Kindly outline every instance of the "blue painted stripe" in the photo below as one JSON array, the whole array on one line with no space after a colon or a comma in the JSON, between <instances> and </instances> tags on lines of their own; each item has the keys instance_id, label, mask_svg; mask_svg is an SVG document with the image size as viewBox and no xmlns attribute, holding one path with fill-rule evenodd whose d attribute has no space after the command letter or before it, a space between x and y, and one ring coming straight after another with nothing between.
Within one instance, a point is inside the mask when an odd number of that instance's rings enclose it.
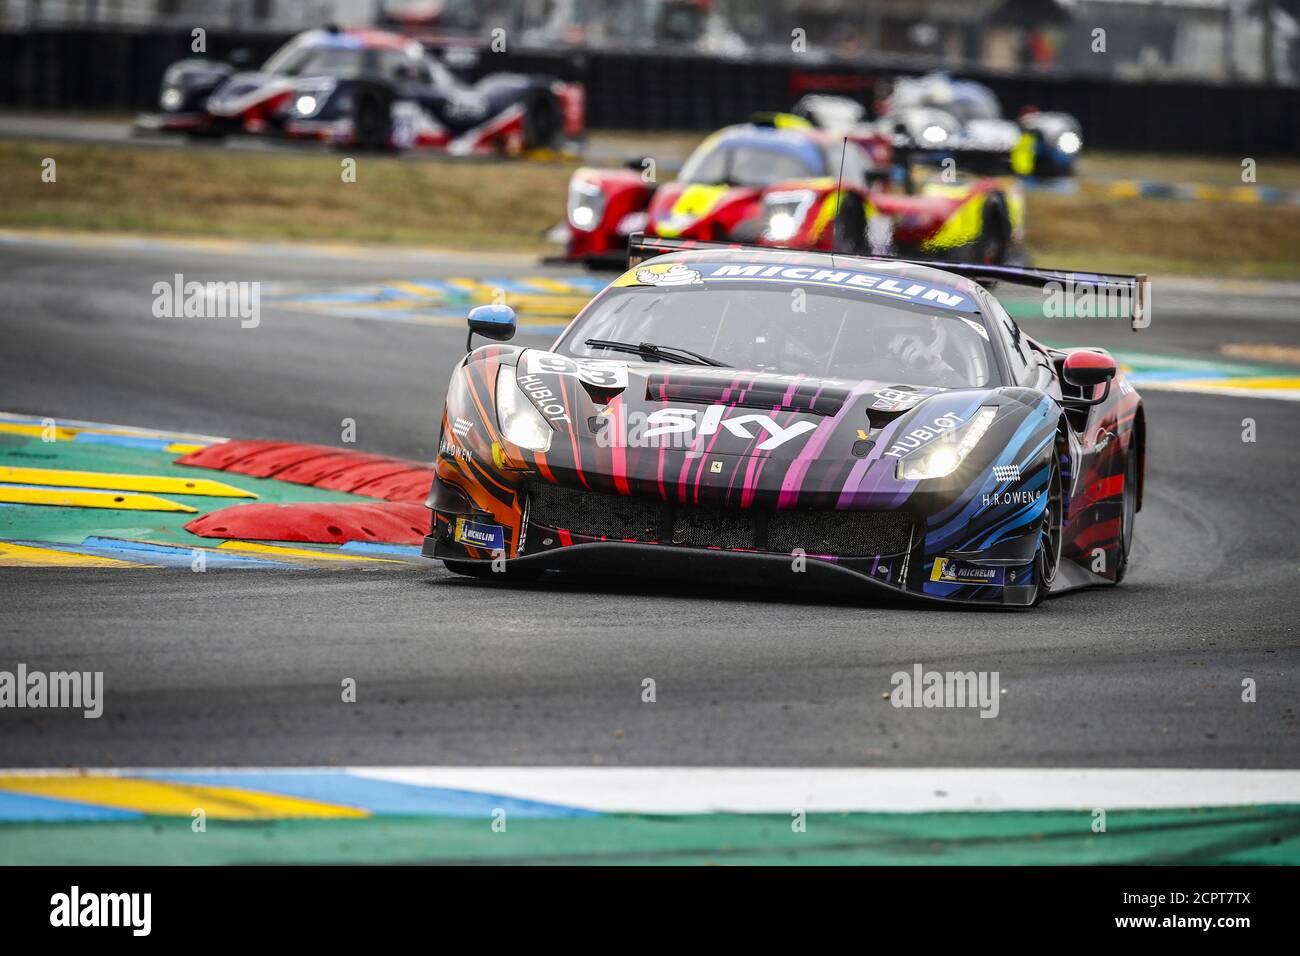
<instances>
[{"instance_id":1,"label":"blue painted stripe","mask_svg":"<svg viewBox=\"0 0 1300 956\"><path fill-rule=\"evenodd\" d=\"M95 557L109 557L141 565L163 563L160 561L155 561L144 555L119 552L115 549L99 548L64 542L0 538L0 542L27 547L57 551L64 553Z\"/></svg>"},{"instance_id":2,"label":"blue painted stripe","mask_svg":"<svg viewBox=\"0 0 1300 956\"><path fill-rule=\"evenodd\" d=\"M371 554L380 554L404 557L420 557L422 552L420 546L407 546L359 541L349 541L342 545L338 550L346 552L355 552Z\"/></svg>"},{"instance_id":3,"label":"blue painted stripe","mask_svg":"<svg viewBox=\"0 0 1300 956\"><path fill-rule=\"evenodd\" d=\"M143 814L133 811L0 790L0 823L30 822L85 821L101 821L139 819ZM0 851L0 862L4 854Z\"/></svg>"},{"instance_id":4,"label":"blue painted stripe","mask_svg":"<svg viewBox=\"0 0 1300 956\"><path fill-rule=\"evenodd\" d=\"M299 569L299 566L254 556L230 554L202 548L97 536L89 536L83 542L81 547L98 550L108 553L128 555L130 560L144 560L153 563L164 563L168 566L181 566L190 567L196 550L204 552L206 566L211 568L230 567L261 567L285 569Z\"/></svg>"},{"instance_id":5,"label":"blue painted stripe","mask_svg":"<svg viewBox=\"0 0 1300 956\"><path fill-rule=\"evenodd\" d=\"M103 434L82 431L74 437L72 441L89 444L106 445L164 451L168 445L183 440L171 438L155 438L138 436Z\"/></svg>"},{"instance_id":6,"label":"blue painted stripe","mask_svg":"<svg viewBox=\"0 0 1300 956\"><path fill-rule=\"evenodd\" d=\"M356 808L378 815L415 815L419 816L489 818L495 809L505 810L508 817L537 819L600 816L598 812L581 808L522 799L497 794L433 787L360 777L344 772L281 772L235 771L226 773L174 772L161 771L143 776L151 779L238 788L296 797Z\"/></svg>"}]
</instances>

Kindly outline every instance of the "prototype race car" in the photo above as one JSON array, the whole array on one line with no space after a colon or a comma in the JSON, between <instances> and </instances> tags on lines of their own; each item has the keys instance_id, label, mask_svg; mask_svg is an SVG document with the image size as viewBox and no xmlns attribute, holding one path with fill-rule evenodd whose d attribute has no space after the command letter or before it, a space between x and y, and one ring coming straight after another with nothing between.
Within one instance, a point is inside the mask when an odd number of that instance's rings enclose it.
<instances>
[{"instance_id":1,"label":"prototype race car","mask_svg":"<svg viewBox=\"0 0 1300 956\"><path fill-rule=\"evenodd\" d=\"M570 179L566 220L553 237L566 243L565 259L606 266L622 264L627 238L638 231L653 236L711 241L729 240L774 247L1003 263L1023 237L1023 200L1017 186L995 178L954 177L951 182L932 181L918 185L907 169L894 166L892 148L880 140L867 142L835 136L794 115L776 114L722 129L705 139L687 160L675 181L659 185L646 176L639 160L622 169L580 168Z\"/></svg>"},{"instance_id":2,"label":"prototype race car","mask_svg":"<svg viewBox=\"0 0 1300 956\"><path fill-rule=\"evenodd\" d=\"M1071 176L1083 144L1080 123L1067 113L1042 111L1029 105L1021 110L1017 121L1004 118L996 95L986 86L976 81L955 79L942 72L924 76L898 78L875 103L877 121L867 122L865 106L842 96L811 94L800 100L793 110L828 130L859 137L875 134L886 136L897 148L908 150L916 159L928 153L930 162L949 157L983 172L1010 172L1026 176Z\"/></svg>"},{"instance_id":3,"label":"prototype race car","mask_svg":"<svg viewBox=\"0 0 1300 956\"><path fill-rule=\"evenodd\" d=\"M553 569L830 588L970 604L1034 605L1051 592L1124 579L1143 492L1146 426L1142 402L1105 350L1045 348L1025 335L980 281L1087 283L1113 297L1128 296L1136 328L1144 309L1145 277L1092 275L963 264L940 268L894 260L633 237L627 272L595 297L547 350L489 343L468 353L450 379L429 506L433 518L422 551L462 575L507 577ZM515 318L507 305L490 305L469 313L470 332L504 342L514 335Z\"/></svg>"},{"instance_id":4,"label":"prototype race car","mask_svg":"<svg viewBox=\"0 0 1300 956\"><path fill-rule=\"evenodd\" d=\"M562 148L583 136L585 106L583 87L547 77L505 73L490 74L472 85L464 84L416 41L400 35L370 29L344 30L329 28L302 32L272 55L259 72L238 72L234 66L203 59L186 59L170 66L164 75L160 97L161 113L141 120L144 127L217 137L229 133L276 134L368 149L445 148L454 155L496 151L512 155L529 149Z\"/></svg>"}]
</instances>

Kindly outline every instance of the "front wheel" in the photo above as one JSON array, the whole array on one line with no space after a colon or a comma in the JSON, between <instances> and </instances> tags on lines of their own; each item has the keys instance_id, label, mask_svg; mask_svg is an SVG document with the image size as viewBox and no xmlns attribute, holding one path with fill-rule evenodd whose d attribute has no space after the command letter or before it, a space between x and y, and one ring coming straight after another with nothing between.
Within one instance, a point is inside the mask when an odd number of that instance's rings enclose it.
<instances>
[{"instance_id":1,"label":"front wheel","mask_svg":"<svg viewBox=\"0 0 1300 956\"><path fill-rule=\"evenodd\" d=\"M1005 263L1010 245L1010 222L1004 201L996 193L988 197L983 210L981 231L977 253L977 261L983 264L1001 264Z\"/></svg>"},{"instance_id":2,"label":"front wheel","mask_svg":"<svg viewBox=\"0 0 1300 956\"><path fill-rule=\"evenodd\" d=\"M388 149L391 144L392 120L390 105L374 93L365 93L358 96L355 104L354 121L354 135L357 146L364 150L379 151Z\"/></svg>"},{"instance_id":3,"label":"front wheel","mask_svg":"<svg viewBox=\"0 0 1300 956\"><path fill-rule=\"evenodd\" d=\"M563 120L559 106L552 98L545 96L538 96L528 104L524 118L524 148L528 150L556 148L559 144L563 126Z\"/></svg>"},{"instance_id":4,"label":"front wheel","mask_svg":"<svg viewBox=\"0 0 1300 956\"><path fill-rule=\"evenodd\" d=\"M1059 568L1063 542L1063 485L1059 464L1054 452L1048 482L1048 500L1034 563L1034 577L1035 593L1030 606L1038 606L1047 596Z\"/></svg>"}]
</instances>

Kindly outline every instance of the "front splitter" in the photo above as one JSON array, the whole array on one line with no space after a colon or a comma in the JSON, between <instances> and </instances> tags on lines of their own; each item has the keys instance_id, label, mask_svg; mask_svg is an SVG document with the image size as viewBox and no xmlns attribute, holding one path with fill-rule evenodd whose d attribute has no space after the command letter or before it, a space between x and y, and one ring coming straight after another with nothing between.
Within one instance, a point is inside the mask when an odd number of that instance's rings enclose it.
<instances>
[{"instance_id":1,"label":"front splitter","mask_svg":"<svg viewBox=\"0 0 1300 956\"><path fill-rule=\"evenodd\" d=\"M743 587L767 587L844 595L866 595L893 603L918 603L987 608L1015 607L997 602L967 601L903 590L842 565L812 557L800 560L801 570L795 570L792 558L786 555L620 542L591 542L509 559L508 564L512 568L586 573L656 580L688 580ZM437 537L425 536L421 553L426 557L491 567L491 560L475 561L440 549Z\"/></svg>"}]
</instances>

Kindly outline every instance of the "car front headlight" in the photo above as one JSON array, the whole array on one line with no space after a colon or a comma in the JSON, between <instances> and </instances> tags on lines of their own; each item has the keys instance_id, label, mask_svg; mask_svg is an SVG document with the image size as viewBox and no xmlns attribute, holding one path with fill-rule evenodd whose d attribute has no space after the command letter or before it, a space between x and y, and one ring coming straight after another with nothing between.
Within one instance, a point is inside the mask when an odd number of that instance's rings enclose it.
<instances>
[{"instance_id":1,"label":"car front headlight","mask_svg":"<svg viewBox=\"0 0 1300 956\"><path fill-rule=\"evenodd\" d=\"M606 201L603 193L598 185L582 180L574 180L570 186L568 201L568 219L573 228L580 231L589 232L597 228L604 214Z\"/></svg>"},{"instance_id":2,"label":"car front headlight","mask_svg":"<svg viewBox=\"0 0 1300 956\"><path fill-rule=\"evenodd\" d=\"M948 132L942 127L936 124L932 124L924 128L921 133L921 139L924 144L931 146L936 146L945 142L948 138Z\"/></svg>"},{"instance_id":3,"label":"car front headlight","mask_svg":"<svg viewBox=\"0 0 1300 956\"><path fill-rule=\"evenodd\" d=\"M797 190L772 193L764 197L764 210L765 224L763 230L763 238L775 242L784 242L792 239L796 236L804 221L815 194L806 190Z\"/></svg>"},{"instance_id":4,"label":"car front headlight","mask_svg":"<svg viewBox=\"0 0 1300 956\"><path fill-rule=\"evenodd\" d=\"M503 437L508 441L525 449L541 452L549 451L553 430L519 386L515 366L502 366L498 374L496 396L497 416Z\"/></svg>"},{"instance_id":5,"label":"car front headlight","mask_svg":"<svg viewBox=\"0 0 1300 956\"><path fill-rule=\"evenodd\" d=\"M947 477L956 470L975 447L988 429L996 415L996 407L983 407L969 422L947 435L932 441L918 451L897 461L896 476L898 480L916 480Z\"/></svg>"},{"instance_id":6,"label":"car front headlight","mask_svg":"<svg viewBox=\"0 0 1300 956\"><path fill-rule=\"evenodd\" d=\"M1067 155L1074 155L1081 149L1082 143L1081 138L1077 133L1067 130L1058 137L1057 142L1057 146L1059 150Z\"/></svg>"},{"instance_id":7,"label":"car front headlight","mask_svg":"<svg viewBox=\"0 0 1300 956\"><path fill-rule=\"evenodd\" d=\"M310 117L317 114L323 109L335 90L337 83L332 77L319 77L298 82L293 100L292 112L301 117Z\"/></svg>"},{"instance_id":8,"label":"car front headlight","mask_svg":"<svg viewBox=\"0 0 1300 956\"><path fill-rule=\"evenodd\" d=\"M182 92L177 86L170 86L162 91L160 98L160 104L163 109L169 111L175 111L179 109L183 103L184 97Z\"/></svg>"}]
</instances>

